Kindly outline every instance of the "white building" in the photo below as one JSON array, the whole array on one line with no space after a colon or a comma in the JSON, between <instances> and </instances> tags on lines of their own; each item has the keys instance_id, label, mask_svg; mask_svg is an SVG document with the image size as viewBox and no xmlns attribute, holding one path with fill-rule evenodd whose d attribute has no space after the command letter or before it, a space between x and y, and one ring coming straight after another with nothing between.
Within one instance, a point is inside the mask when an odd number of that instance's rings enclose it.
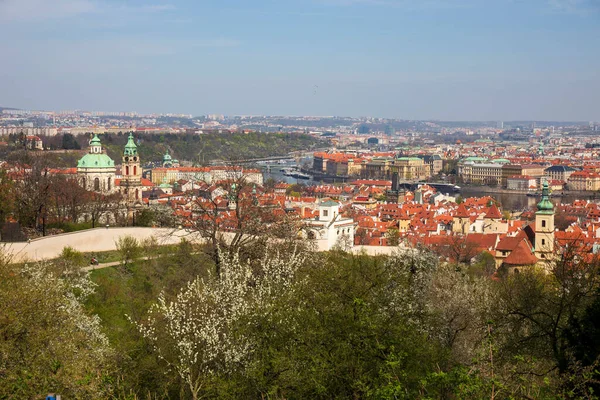
<instances>
[{"instance_id":1,"label":"white building","mask_svg":"<svg viewBox=\"0 0 600 400\"><path fill-rule=\"evenodd\" d=\"M341 217L339 213L339 203L334 201L329 200L319 204L319 215L314 219L306 220L309 229L308 236L311 239L316 239L320 250L331 250L337 244L343 247L352 247L354 243L355 223L353 219Z\"/></svg>"}]
</instances>

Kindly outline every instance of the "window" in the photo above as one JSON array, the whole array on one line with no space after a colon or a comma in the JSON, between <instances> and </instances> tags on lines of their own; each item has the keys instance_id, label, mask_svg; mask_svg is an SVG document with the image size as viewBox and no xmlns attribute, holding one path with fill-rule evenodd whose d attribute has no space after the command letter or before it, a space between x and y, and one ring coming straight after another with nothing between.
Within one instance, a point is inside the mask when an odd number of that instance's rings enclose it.
<instances>
[{"instance_id":1,"label":"window","mask_svg":"<svg viewBox=\"0 0 600 400\"><path fill-rule=\"evenodd\" d=\"M137 166L133 166L133 175L137 175Z\"/></svg>"},{"instance_id":2,"label":"window","mask_svg":"<svg viewBox=\"0 0 600 400\"><path fill-rule=\"evenodd\" d=\"M111 177L108 177L107 182L107 190L110 191L111 189Z\"/></svg>"},{"instance_id":3,"label":"window","mask_svg":"<svg viewBox=\"0 0 600 400\"><path fill-rule=\"evenodd\" d=\"M543 245L547 244L545 243L545 239L542 239L541 242L542 246Z\"/></svg>"},{"instance_id":4,"label":"window","mask_svg":"<svg viewBox=\"0 0 600 400\"><path fill-rule=\"evenodd\" d=\"M100 191L100 182L99 178L95 178L94 181L94 190L96 191Z\"/></svg>"},{"instance_id":5,"label":"window","mask_svg":"<svg viewBox=\"0 0 600 400\"><path fill-rule=\"evenodd\" d=\"M328 210L323 210L323 217L328 217Z\"/></svg>"},{"instance_id":6,"label":"window","mask_svg":"<svg viewBox=\"0 0 600 400\"><path fill-rule=\"evenodd\" d=\"M125 169L125 175L129 175L129 166L126 166Z\"/></svg>"},{"instance_id":7,"label":"window","mask_svg":"<svg viewBox=\"0 0 600 400\"><path fill-rule=\"evenodd\" d=\"M546 220L542 220L541 223L542 221L542 227L546 227Z\"/></svg>"}]
</instances>

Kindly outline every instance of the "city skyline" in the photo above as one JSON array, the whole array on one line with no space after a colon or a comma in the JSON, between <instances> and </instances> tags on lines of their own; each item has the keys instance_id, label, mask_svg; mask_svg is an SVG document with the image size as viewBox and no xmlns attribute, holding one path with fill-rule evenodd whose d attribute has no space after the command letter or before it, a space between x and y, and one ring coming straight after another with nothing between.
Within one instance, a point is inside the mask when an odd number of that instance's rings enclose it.
<instances>
[{"instance_id":1,"label":"city skyline","mask_svg":"<svg viewBox=\"0 0 600 400\"><path fill-rule=\"evenodd\" d=\"M9 39L0 43L0 52L11 62L0 65L0 105L28 109L136 110L141 113L166 113L246 115L319 115L372 116L420 120L508 121L532 120L600 121L593 95L600 90L600 79L594 69L599 57L596 48L600 34L598 5L592 0L536 0L531 2L466 0L412 2L389 0L322 0L277 2L257 1L251 7L240 1L209 1L201 5L188 1L155 2L150 4L137 1L58 0L51 3L38 0L4 0L0 2L0 34Z\"/></svg>"}]
</instances>

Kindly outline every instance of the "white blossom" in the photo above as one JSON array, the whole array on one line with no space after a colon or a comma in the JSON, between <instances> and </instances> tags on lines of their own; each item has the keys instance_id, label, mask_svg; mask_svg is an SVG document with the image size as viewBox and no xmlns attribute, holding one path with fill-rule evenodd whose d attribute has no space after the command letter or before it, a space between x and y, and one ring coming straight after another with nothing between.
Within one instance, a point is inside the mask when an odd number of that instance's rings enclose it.
<instances>
[{"instance_id":1,"label":"white blossom","mask_svg":"<svg viewBox=\"0 0 600 400\"><path fill-rule=\"evenodd\" d=\"M202 388L203 377L219 373L231 373L249 361L254 345L251 340L236 329L241 321L264 312L275 298L292 290L296 272L304 260L295 250L286 256L268 246L257 271L253 269L249 261L241 261L239 253L229 253L218 250L222 263L220 277L211 276L206 279L199 277L189 283L173 300L168 301L162 293L150 310L146 321L136 324L139 330L153 345L159 356L175 369L181 378L187 383L195 399Z\"/></svg>"}]
</instances>

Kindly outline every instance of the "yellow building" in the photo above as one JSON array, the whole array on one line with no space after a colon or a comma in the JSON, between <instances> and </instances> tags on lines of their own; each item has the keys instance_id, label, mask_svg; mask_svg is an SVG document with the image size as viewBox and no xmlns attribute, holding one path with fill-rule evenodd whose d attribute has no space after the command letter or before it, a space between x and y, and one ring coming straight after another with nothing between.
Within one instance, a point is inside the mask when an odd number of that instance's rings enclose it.
<instances>
[{"instance_id":1,"label":"yellow building","mask_svg":"<svg viewBox=\"0 0 600 400\"><path fill-rule=\"evenodd\" d=\"M568 183L571 187L572 190L581 191L596 191L600 190L600 174L593 172L582 171L578 171L571 174L568 179Z\"/></svg>"},{"instance_id":2,"label":"yellow building","mask_svg":"<svg viewBox=\"0 0 600 400\"><path fill-rule=\"evenodd\" d=\"M426 166L424 160L420 158L416 157L402 157L394 160L393 164L390 167L390 173L398 172L398 178L405 180L419 180L428 178L430 175L430 170L429 166Z\"/></svg>"},{"instance_id":3,"label":"yellow building","mask_svg":"<svg viewBox=\"0 0 600 400\"><path fill-rule=\"evenodd\" d=\"M152 183L159 185L165 183L165 182L171 184L178 180L178 168L166 168L155 168L152 170L151 179Z\"/></svg>"}]
</instances>

